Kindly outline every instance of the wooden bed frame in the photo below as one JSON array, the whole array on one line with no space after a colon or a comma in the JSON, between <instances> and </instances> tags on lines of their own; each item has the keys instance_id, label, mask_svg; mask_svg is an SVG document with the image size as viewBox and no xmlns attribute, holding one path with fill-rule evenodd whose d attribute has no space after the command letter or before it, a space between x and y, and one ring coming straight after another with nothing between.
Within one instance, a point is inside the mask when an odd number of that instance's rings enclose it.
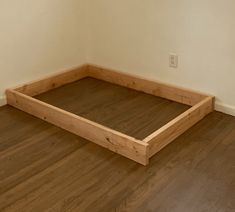
<instances>
[{"instance_id":1,"label":"wooden bed frame","mask_svg":"<svg viewBox=\"0 0 235 212\"><path fill-rule=\"evenodd\" d=\"M74 69L65 71L55 75L36 81L24 85L13 89L8 89L6 92L8 104L28 113L73 133L104 147L108 149L144 165L148 164L150 158L207 115L214 110L214 97L186 89L177 87L154 81L147 80L139 77L88 64ZM86 77L91 77L113 83L152 95L164 98L191 106L189 109L171 121L142 140L138 140L133 137L124 134L61 109L41 101L32 97Z\"/></svg>"}]
</instances>

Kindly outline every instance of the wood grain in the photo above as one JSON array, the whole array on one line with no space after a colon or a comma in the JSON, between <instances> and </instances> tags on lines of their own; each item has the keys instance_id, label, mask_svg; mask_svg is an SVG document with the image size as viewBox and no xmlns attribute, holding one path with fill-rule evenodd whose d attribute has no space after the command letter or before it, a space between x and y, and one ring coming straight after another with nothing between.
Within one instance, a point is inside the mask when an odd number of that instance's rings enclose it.
<instances>
[{"instance_id":1,"label":"wood grain","mask_svg":"<svg viewBox=\"0 0 235 212\"><path fill-rule=\"evenodd\" d=\"M85 77L86 77L86 75L87 65L82 65L82 66L68 70L63 71L38 80L33 81L17 87L12 89L25 94L29 96L34 96L62 86L69 83L76 81Z\"/></svg>"},{"instance_id":2,"label":"wood grain","mask_svg":"<svg viewBox=\"0 0 235 212\"><path fill-rule=\"evenodd\" d=\"M214 110L213 105L213 98L209 97L194 106L180 115L176 118L143 140L150 145L149 148L149 156L151 157L177 138L180 135L190 128L203 118Z\"/></svg>"},{"instance_id":3,"label":"wood grain","mask_svg":"<svg viewBox=\"0 0 235 212\"><path fill-rule=\"evenodd\" d=\"M148 164L149 160L147 156L147 150L148 144L144 142L131 137L96 123L83 118L74 114L68 112L61 109L40 101L34 98L27 96L26 95L13 90L7 90L7 102L11 105L43 120L62 128L102 146L110 150L129 158L138 162L144 165Z\"/></svg>"},{"instance_id":4,"label":"wood grain","mask_svg":"<svg viewBox=\"0 0 235 212\"><path fill-rule=\"evenodd\" d=\"M8 105L9 104L30 114L85 138L126 157L127 157L146 166L149 162L149 158L155 154L203 118L208 114L213 111L213 97L189 90L165 84L144 79L119 72L106 69L92 65L84 65L79 68L36 81L14 89L8 89L6 92ZM139 140L135 138L107 127L103 125L89 120L62 109L38 100L32 97L54 89L75 81L80 80L89 76L139 91L171 100L184 104L191 105L193 107L172 121L153 133L144 140Z\"/></svg>"},{"instance_id":5,"label":"wood grain","mask_svg":"<svg viewBox=\"0 0 235 212\"><path fill-rule=\"evenodd\" d=\"M153 95L171 100L177 102L188 105L192 106L198 103L208 96L199 92L194 91L189 89L182 88L164 83L145 79L142 77L124 73L125 72L116 71L111 69L90 64L87 70L89 76L99 79L103 80L126 87L140 91Z\"/></svg>"},{"instance_id":6,"label":"wood grain","mask_svg":"<svg viewBox=\"0 0 235 212\"><path fill-rule=\"evenodd\" d=\"M181 104L168 100L150 95L100 80L92 78L85 78L78 81L50 91L34 97L42 101L59 108L110 128L128 135L137 139L142 140L190 108L189 106Z\"/></svg>"},{"instance_id":7,"label":"wood grain","mask_svg":"<svg viewBox=\"0 0 235 212\"><path fill-rule=\"evenodd\" d=\"M213 112L153 157L149 166L145 167L85 140L66 131L31 116L9 106L4 106L0 111L1 122L0 123L0 140L2 151L0 158L1 174L0 178L2 193L0 193L0 211L9 212L42 212L46 211L75 212L91 211L95 212L112 211L133 211L138 212L147 211L170 212L187 211L193 212L216 211L234 212L235 208L234 198L235 194L235 173L234 169L235 163L235 118L218 112ZM122 112L119 116L126 116ZM5 145L9 142L11 146ZM11 182L11 187L7 184Z\"/></svg>"}]
</instances>

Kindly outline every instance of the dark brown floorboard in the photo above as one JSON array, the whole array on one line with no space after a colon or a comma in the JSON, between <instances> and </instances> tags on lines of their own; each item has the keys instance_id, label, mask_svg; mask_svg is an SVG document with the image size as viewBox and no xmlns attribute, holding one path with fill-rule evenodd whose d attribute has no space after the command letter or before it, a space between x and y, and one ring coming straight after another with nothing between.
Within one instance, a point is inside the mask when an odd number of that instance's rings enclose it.
<instances>
[{"instance_id":1,"label":"dark brown floorboard","mask_svg":"<svg viewBox=\"0 0 235 212\"><path fill-rule=\"evenodd\" d=\"M122 132L139 139L143 139L147 136L167 123L189 108L188 106L140 92L92 78L86 78L38 96L36 97L43 101L96 122L116 130Z\"/></svg>"},{"instance_id":2,"label":"dark brown floorboard","mask_svg":"<svg viewBox=\"0 0 235 212\"><path fill-rule=\"evenodd\" d=\"M203 120L185 133L151 159L149 166L145 167L72 134L24 113L9 106L0 107L0 211L11 212L42 212L46 211L99 212L121 211L146 212L150 211L163 212L235 212L235 117L216 112L209 115ZM91 92L86 90L78 95L82 96ZM67 104L74 101L74 95L69 101L66 97ZM57 100L56 91L50 98ZM96 91L100 92L98 88L104 86L98 83ZM116 122L111 126L119 126L120 122ZM122 100L114 95L117 102ZM121 119L127 114L120 114ZM89 109L91 113L97 108ZM137 94L129 94L134 96L138 99ZM105 89L104 93L111 92ZM125 105L125 99L121 104ZM108 105L108 98L105 104ZM80 97L76 97L79 102ZM86 101L95 101L91 99ZM126 125L127 128L132 126Z\"/></svg>"}]
</instances>

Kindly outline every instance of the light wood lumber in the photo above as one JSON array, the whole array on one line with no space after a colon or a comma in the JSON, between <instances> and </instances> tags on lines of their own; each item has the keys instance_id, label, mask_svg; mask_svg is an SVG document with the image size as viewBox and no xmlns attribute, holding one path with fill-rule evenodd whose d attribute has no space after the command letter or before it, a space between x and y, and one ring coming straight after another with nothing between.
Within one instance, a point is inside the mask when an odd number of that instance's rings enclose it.
<instances>
[{"instance_id":1,"label":"light wood lumber","mask_svg":"<svg viewBox=\"0 0 235 212\"><path fill-rule=\"evenodd\" d=\"M214 99L211 97L207 97L202 101L191 108L173 120L143 140L149 144L149 157L151 157L154 155L174 140L183 133L194 125L208 114L213 111L214 107Z\"/></svg>"},{"instance_id":2,"label":"light wood lumber","mask_svg":"<svg viewBox=\"0 0 235 212\"><path fill-rule=\"evenodd\" d=\"M147 165L149 160L147 152L148 150L148 144L144 142L103 126L94 122L88 120L53 106L26 95L13 90L7 90L7 102L11 105L30 114L46 121L71 132L93 142L110 150L133 160L143 165Z\"/></svg>"},{"instance_id":3,"label":"light wood lumber","mask_svg":"<svg viewBox=\"0 0 235 212\"><path fill-rule=\"evenodd\" d=\"M132 75L117 71L90 64L88 67L88 75L95 78L106 81L126 87L147 93L156 96L168 99L173 101L192 106L198 103L207 97L207 95L187 89L174 86L165 83L154 81L148 80L141 77Z\"/></svg>"},{"instance_id":4,"label":"light wood lumber","mask_svg":"<svg viewBox=\"0 0 235 212\"><path fill-rule=\"evenodd\" d=\"M131 159L143 165L147 165L150 158L203 118L208 114L214 110L214 97L187 89L141 78L138 76L131 75L90 64L81 66L77 68L55 74L46 78L32 82L16 88L7 90L7 103L19 109L46 121L84 138L91 141L112 151ZM32 97L73 82L89 76L98 79L156 96L168 99L173 101L192 106L191 108L164 126L145 138L144 140L139 140L91 121L36 99Z\"/></svg>"},{"instance_id":5,"label":"light wood lumber","mask_svg":"<svg viewBox=\"0 0 235 212\"><path fill-rule=\"evenodd\" d=\"M82 65L82 66L58 73L49 76L39 80L33 81L17 87L17 88L13 89L29 96L35 96L40 94L51 90L76 81L85 77L86 77L86 73L87 65Z\"/></svg>"}]
</instances>

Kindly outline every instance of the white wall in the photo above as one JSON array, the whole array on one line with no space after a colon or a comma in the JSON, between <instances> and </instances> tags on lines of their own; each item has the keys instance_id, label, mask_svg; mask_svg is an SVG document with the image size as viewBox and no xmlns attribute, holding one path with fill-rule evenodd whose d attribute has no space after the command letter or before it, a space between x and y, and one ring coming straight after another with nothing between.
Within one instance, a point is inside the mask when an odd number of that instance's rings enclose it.
<instances>
[{"instance_id":1,"label":"white wall","mask_svg":"<svg viewBox=\"0 0 235 212\"><path fill-rule=\"evenodd\" d=\"M41 0L37 1L27 0L1 0L0 3L0 104L5 89L39 77L59 70L85 63L86 61L86 28L87 26L85 21L86 11L86 0Z\"/></svg>"},{"instance_id":2,"label":"white wall","mask_svg":"<svg viewBox=\"0 0 235 212\"><path fill-rule=\"evenodd\" d=\"M117 69L124 70L150 78L158 79L183 86L210 93L217 96L217 109L227 112L235 114L235 4L234 0L138 0L98 0L96 1L90 1L89 10L90 31L89 42L89 51L90 53L89 62ZM168 52L174 52L179 54L179 68L175 70L168 67Z\"/></svg>"},{"instance_id":3,"label":"white wall","mask_svg":"<svg viewBox=\"0 0 235 212\"><path fill-rule=\"evenodd\" d=\"M43 0L37 1L23 0L19 1L13 0L1 0L0 5L0 103L5 89L56 71L88 62L138 74L148 78L160 80L214 94L217 98L217 109L235 115L235 12L235 0L144 0L99 0L95 1L89 0ZM168 65L168 52L176 52L179 56L179 69L171 69Z\"/></svg>"}]
</instances>

